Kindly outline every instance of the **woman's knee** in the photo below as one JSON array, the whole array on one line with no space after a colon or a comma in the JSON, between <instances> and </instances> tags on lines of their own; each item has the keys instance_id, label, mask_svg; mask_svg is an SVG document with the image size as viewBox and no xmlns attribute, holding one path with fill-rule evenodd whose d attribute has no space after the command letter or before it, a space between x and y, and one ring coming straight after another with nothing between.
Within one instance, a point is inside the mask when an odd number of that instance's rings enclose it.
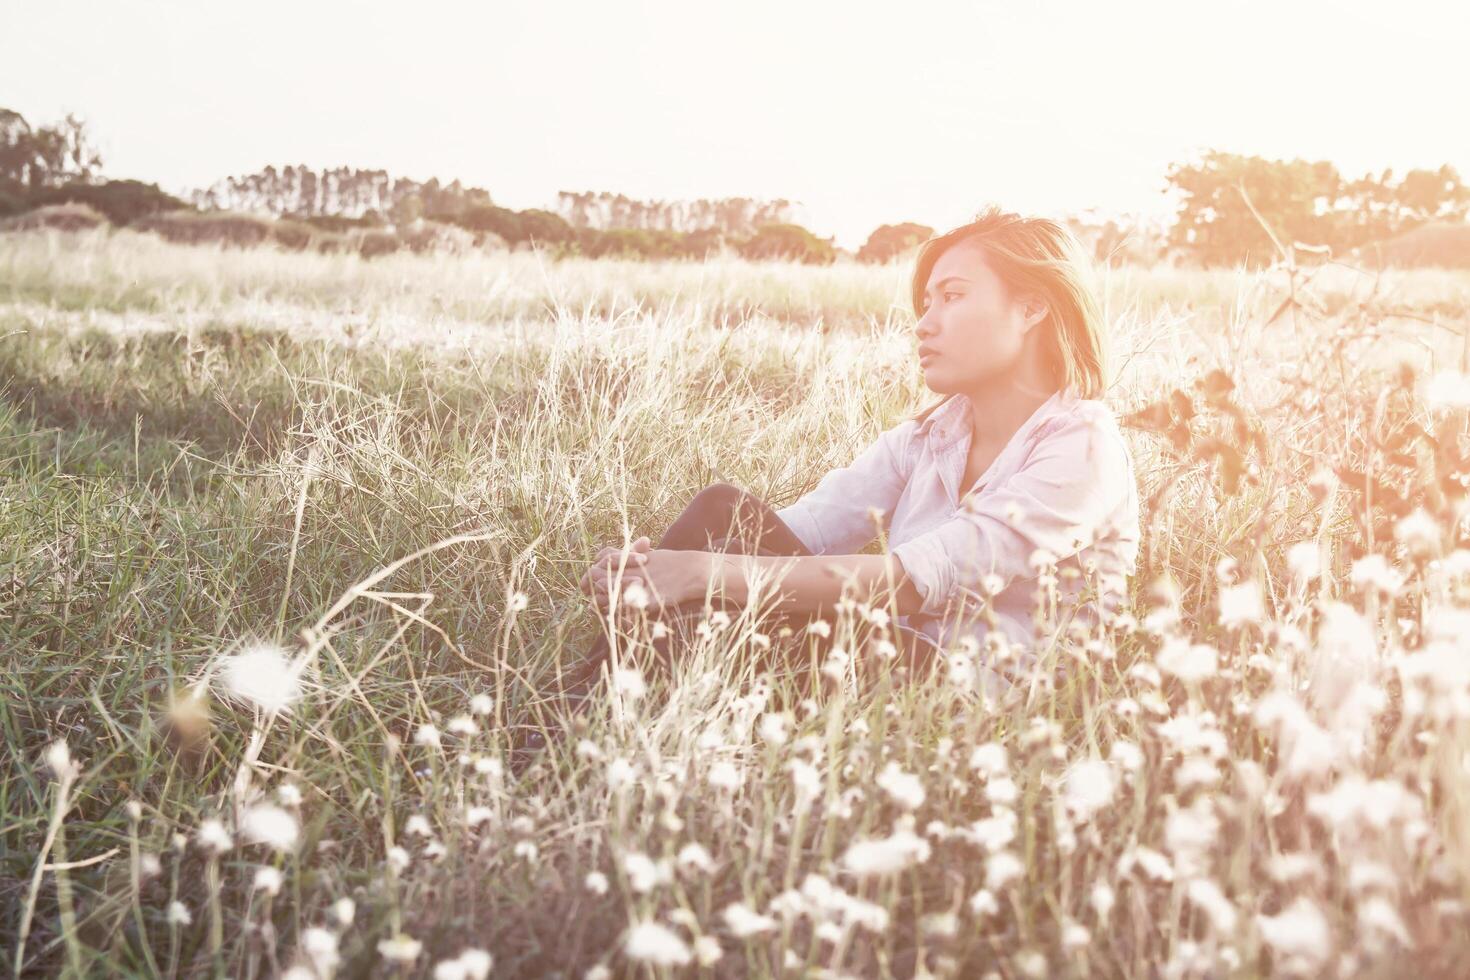
<instances>
[{"instance_id":1,"label":"woman's knee","mask_svg":"<svg viewBox=\"0 0 1470 980\"><path fill-rule=\"evenodd\" d=\"M733 512L748 495L746 491L726 482L716 482L700 490L691 501L691 506L698 505L701 509L713 512Z\"/></svg>"},{"instance_id":2,"label":"woman's knee","mask_svg":"<svg viewBox=\"0 0 1470 980\"><path fill-rule=\"evenodd\" d=\"M698 514L701 522L710 533L723 537L731 534L737 516L748 508L747 499L750 495L745 491L729 483L719 482L707 486L696 494L685 511Z\"/></svg>"}]
</instances>

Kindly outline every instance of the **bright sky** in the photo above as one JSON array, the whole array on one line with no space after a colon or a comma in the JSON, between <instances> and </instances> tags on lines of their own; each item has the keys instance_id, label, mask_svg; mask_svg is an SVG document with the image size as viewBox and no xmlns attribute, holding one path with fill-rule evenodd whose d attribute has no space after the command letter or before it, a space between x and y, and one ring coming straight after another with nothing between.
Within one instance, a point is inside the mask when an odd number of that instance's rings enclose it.
<instances>
[{"instance_id":1,"label":"bright sky","mask_svg":"<svg viewBox=\"0 0 1470 980\"><path fill-rule=\"evenodd\" d=\"M145 0L0 0L0 104L44 124L72 110L86 117L103 151L108 176L148 179L176 192L272 164L375 166L416 180L436 176L485 186L504 207L551 206L558 190L609 190L647 199L740 196L799 200L803 224L854 248L879 224L915 219L944 230L993 200L1015 210L1055 215L1087 208L1166 214L1166 165L1210 148L1275 157L1331 160L1348 174L1451 163L1470 180L1470 128L1462 124L1470 83L1465 67L1470 9L1458 0L1385 2L1268 0L1028 2L747 0L722 4L669 0L477 0L470 2L351 0Z\"/></svg>"}]
</instances>

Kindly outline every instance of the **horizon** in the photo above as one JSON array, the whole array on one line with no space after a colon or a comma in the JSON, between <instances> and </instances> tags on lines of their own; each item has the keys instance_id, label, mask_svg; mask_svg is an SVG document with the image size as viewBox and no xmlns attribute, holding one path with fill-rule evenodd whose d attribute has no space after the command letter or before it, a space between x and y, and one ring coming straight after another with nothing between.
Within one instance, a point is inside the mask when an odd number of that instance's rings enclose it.
<instances>
[{"instance_id":1,"label":"horizon","mask_svg":"<svg viewBox=\"0 0 1470 980\"><path fill-rule=\"evenodd\" d=\"M897 22L874 7L748 5L738 13L693 13L662 0L586 9L567 3L493 11L442 3L419 9L405 23L388 4L258 5L242 23L224 4L203 10L171 0L138 11L63 2L40 9L2 0L0 14L10 36L34 38L0 68L0 103L43 125L73 112L86 120L110 178L145 180L178 195L270 166L356 167L484 187L504 208L554 208L558 191L608 191L643 200L743 197L797 201L793 220L853 251L880 225L914 221L940 229L964 222L985 202L1052 217L1090 213L1167 221L1175 207L1164 189L1167 167L1213 149L1268 158L1329 160L1347 177L1447 164L1470 175L1470 132L1433 124L1436 94L1454 91L1456 22L1470 26L1470 13L1426 1L1389 24L1376 19L1377 4L1298 4L1284 10L1247 0L1202 23L1157 0L1107 10L1067 7L1064 32L1047 26L1055 7L934 2L918 18ZM55 49L96 69L54 77ZM1213 43L1199 51L1176 41L1206 27ZM923 133L934 133L924 170L912 166ZM904 50L915 50L915 71L894 73ZM1251 27L1257 9L1272 15L1271 32ZM912 148L898 122L916 118ZM1039 60L1065 69L1025 74ZM1066 162L1084 155L1090 166L1080 173ZM841 48L821 48L840 26ZM1029 85L1000 92L1008 80L1025 77ZM218 40L228 31L237 41L222 52ZM1309 94L1331 78L1331 95ZM1321 43L1300 45L1304 30ZM1373 67L1344 75L1342 65Z\"/></svg>"}]
</instances>

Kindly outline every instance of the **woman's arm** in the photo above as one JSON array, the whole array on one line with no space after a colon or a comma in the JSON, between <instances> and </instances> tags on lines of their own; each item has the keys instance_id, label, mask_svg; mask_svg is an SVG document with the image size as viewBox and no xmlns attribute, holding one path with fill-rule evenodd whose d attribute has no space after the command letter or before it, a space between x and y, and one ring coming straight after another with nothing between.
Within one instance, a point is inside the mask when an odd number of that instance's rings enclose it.
<instances>
[{"instance_id":1,"label":"woman's arm","mask_svg":"<svg viewBox=\"0 0 1470 980\"><path fill-rule=\"evenodd\" d=\"M907 482L909 442L917 423L907 420L884 431L850 463L827 472L813 489L796 501L774 511L813 554L843 556L856 552L878 536L880 529L869 509L881 511L881 527L886 529L891 522L892 512Z\"/></svg>"},{"instance_id":2,"label":"woman's arm","mask_svg":"<svg viewBox=\"0 0 1470 980\"><path fill-rule=\"evenodd\" d=\"M890 554L822 556L759 556L729 553L655 549L621 570L597 570L582 587L593 596L599 611L606 612L614 601L613 588L618 588L621 603L635 581L650 593L651 604L672 606L715 598L738 607L748 606L755 596L765 609L787 613L831 614L844 596L871 606L889 608L894 616L906 616L921 609L924 598L899 561Z\"/></svg>"},{"instance_id":3,"label":"woman's arm","mask_svg":"<svg viewBox=\"0 0 1470 980\"><path fill-rule=\"evenodd\" d=\"M757 556L738 554L700 553L708 568L707 580L711 593L743 607L749 603L753 594L778 596L771 608L785 612L830 613L845 595L869 605L887 607L892 597L896 616L905 616L918 611L924 600L902 566L892 555L780 556Z\"/></svg>"}]
</instances>

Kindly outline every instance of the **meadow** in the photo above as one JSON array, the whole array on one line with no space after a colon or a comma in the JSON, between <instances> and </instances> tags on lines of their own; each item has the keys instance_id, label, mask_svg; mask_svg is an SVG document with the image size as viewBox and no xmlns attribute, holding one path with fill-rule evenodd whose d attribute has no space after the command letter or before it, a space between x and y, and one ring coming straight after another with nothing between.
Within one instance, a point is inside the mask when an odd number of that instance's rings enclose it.
<instances>
[{"instance_id":1,"label":"meadow","mask_svg":"<svg viewBox=\"0 0 1470 980\"><path fill-rule=\"evenodd\" d=\"M1117 374L1107 399L1125 419L1145 508L1141 563L1124 613L1044 651L1028 681L995 698L977 688L975 666L997 650L960 648L923 684L893 678L879 650L890 611L849 600L831 619L789 636L767 631L760 612L708 615L668 672L639 659L656 624L635 616L608 697L526 769L508 764L512 727L549 724L544 691L601 628L577 580L600 547L658 533L704 485L729 481L782 506L933 398L915 361L906 265L551 260L534 252L379 258L218 249L105 230L0 234L0 966L13 975L566 977L659 976L1203 977L1464 975L1470 915L1470 273L1280 266L1267 271L1116 267L1100 271ZM808 631L845 653L813 663Z\"/></svg>"}]
</instances>

